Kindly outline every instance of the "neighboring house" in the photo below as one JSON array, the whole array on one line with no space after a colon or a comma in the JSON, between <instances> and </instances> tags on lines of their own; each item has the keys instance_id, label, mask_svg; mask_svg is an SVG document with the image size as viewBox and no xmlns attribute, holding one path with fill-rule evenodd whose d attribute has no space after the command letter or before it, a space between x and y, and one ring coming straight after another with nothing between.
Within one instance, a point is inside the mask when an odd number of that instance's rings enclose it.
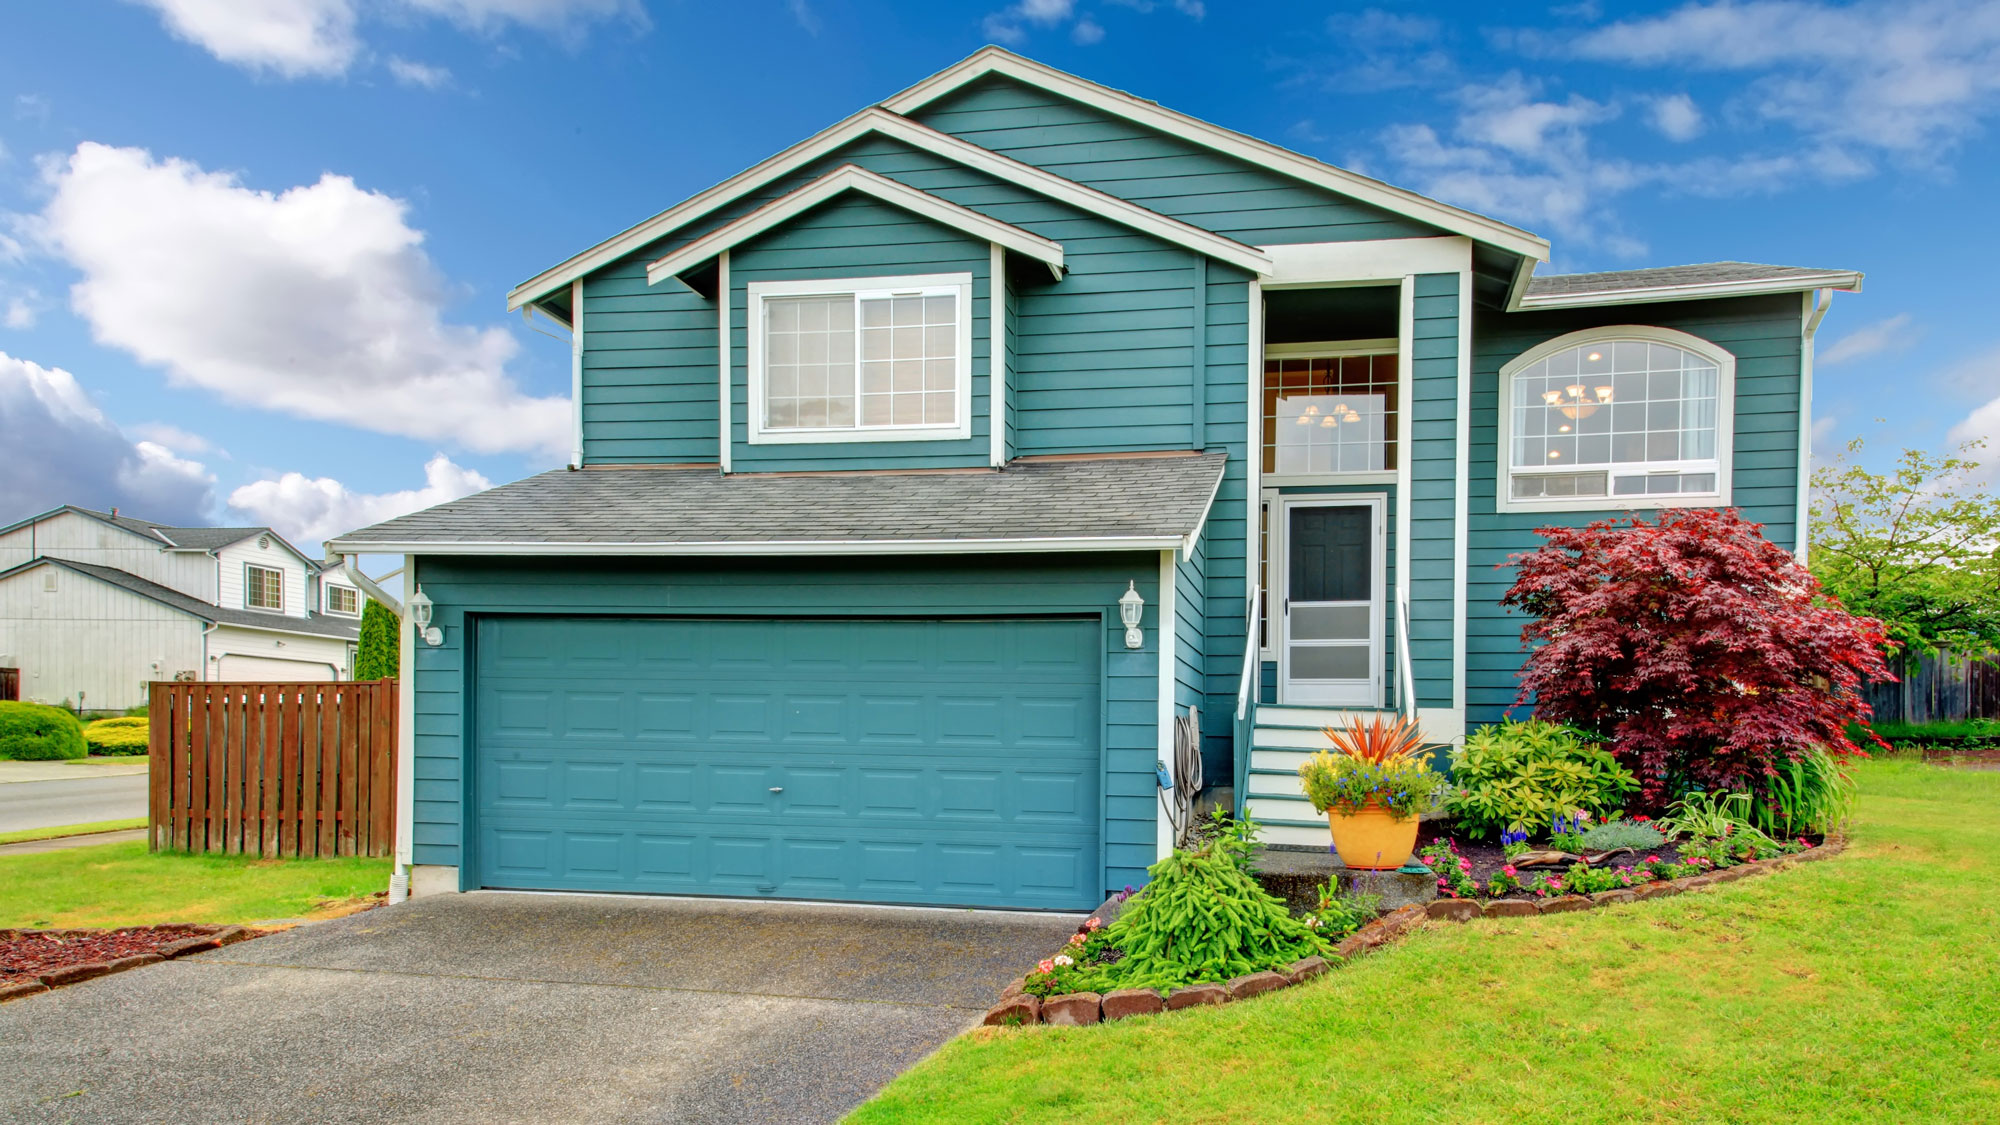
<instances>
[{"instance_id":1,"label":"neighboring house","mask_svg":"<svg viewBox=\"0 0 2000 1125\"><path fill-rule=\"evenodd\" d=\"M0 529L0 666L18 667L21 698L98 709L120 709L145 703L150 680L315 681L350 678L362 604L361 594L342 567L323 568L267 527L172 527L111 512L64 506Z\"/></svg>"},{"instance_id":2,"label":"neighboring house","mask_svg":"<svg viewBox=\"0 0 2000 1125\"><path fill-rule=\"evenodd\" d=\"M439 644L415 644L406 698L416 890L502 886L1079 909L1144 875L1171 842L1155 768L1175 763L1174 720L1199 709L1204 782L1234 793L1279 842L1323 847L1327 837L1290 772L1325 723L1374 708L1411 710L1440 745L1499 717L1515 696L1520 624L1498 608L1509 554L1534 545L1533 528L1678 505L1738 505L1790 549L1804 520L1811 338L1832 290L1859 287L1855 272L1732 263L1534 278L1550 248L1538 237L990 48L521 284L510 298L573 327L576 465L339 537L335 551L402 554L434 608ZM1128 590L1144 603L1131 648L1119 612Z\"/></svg>"}]
</instances>

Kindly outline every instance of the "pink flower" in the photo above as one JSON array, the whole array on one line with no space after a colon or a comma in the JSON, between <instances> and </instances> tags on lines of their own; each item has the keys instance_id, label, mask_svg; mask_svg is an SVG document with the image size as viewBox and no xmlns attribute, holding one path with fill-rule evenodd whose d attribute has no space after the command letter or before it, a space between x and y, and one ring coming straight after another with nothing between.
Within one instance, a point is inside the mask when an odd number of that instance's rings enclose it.
<instances>
[{"instance_id":1,"label":"pink flower","mask_svg":"<svg viewBox=\"0 0 2000 1125\"><path fill-rule=\"evenodd\" d=\"M1037 964L1037 971L1043 973L1049 973L1053 971L1054 963L1052 959L1044 959Z\"/></svg>"},{"instance_id":2,"label":"pink flower","mask_svg":"<svg viewBox=\"0 0 2000 1125\"><path fill-rule=\"evenodd\" d=\"M1469 871L1472 869L1472 865L1469 859L1460 858L1459 866L1462 871Z\"/></svg>"},{"instance_id":3,"label":"pink flower","mask_svg":"<svg viewBox=\"0 0 2000 1125\"><path fill-rule=\"evenodd\" d=\"M1644 862L1649 863L1657 863L1661 862L1660 858L1657 855L1647 856Z\"/></svg>"},{"instance_id":4,"label":"pink flower","mask_svg":"<svg viewBox=\"0 0 2000 1125\"><path fill-rule=\"evenodd\" d=\"M1096 917L1092 917L1086 920L1085 926L1087 930L1094 931L1100 929L1103 925L1102 920Z\"/></svg>"},{"instance_id":5,"label":"pink flower","mask_svg":"<svg viewBox=\"0 0 2000 1125\"><path fill-rule=\"evenodd\" d=\"M1517 869L1512 865L1503 865L1502 872L1505 876L1514 877L1517 875Z\"/></svg>"}]
</instances>

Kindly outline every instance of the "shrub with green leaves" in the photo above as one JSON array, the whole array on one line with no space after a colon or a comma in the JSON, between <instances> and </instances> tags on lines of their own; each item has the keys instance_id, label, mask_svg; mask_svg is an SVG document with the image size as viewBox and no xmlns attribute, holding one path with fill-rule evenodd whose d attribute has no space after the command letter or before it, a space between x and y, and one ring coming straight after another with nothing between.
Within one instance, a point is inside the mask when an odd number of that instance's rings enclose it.
<instances>
[{"instance_id":1,"label":"shrub with green leaves","mask_svg":"<svg viewBox=\"0 0 2000 1125\"><path fill-rule=\"evenodd\" d=\"M1214 849L1174 852L1148 869L1152 881L1130 902L1110 929L1109 939L1125 956L1103 968L1104 988L1172 988L1200 982L1225 981L1240 975L1281 967L1301 958L1328 953L1332 944L1303 920L1293 918L1283 901L1269 894L1232 857Z\"/></svg>"},{"instance_id":2,"label":"shrub with green leaves","mask_svg":"<svg viewBox=\"0 0 2000 1125\"><path fill-rule=\"evenodd\" d=\"M1649 825L1621 819L1601 823L1585 831L1581 838L1582 850L1591 854L1621 848L1629 848L1639 851L1655 849L1665 844L1667 837Z\"/></svg>"},{"instance_id":3,"label":"shrub with green leaves","mask_svg":"<svg viewBox=\"0 0 2000 1125\"><path fill-rule=\"evenodd\" d=\"M1580 809L1601 817L1618 811L1638 782L1619 764L1608 746L1572 728L1540 720L1517 722L1510 720L1473 730L1452 757L1452 779L1458 790L1446 803L1458 826L1468 835L1480 839L1510 829L1539 828Z\"/></svg>"},{"instance_id":4,"label":"shrub with green leaves","mask_svg":"<svg viewBox=\"0 0 2000 1125\"><path fill-rule=\"evenodd\" d=\"M19 760L62 760L84 758L87 752L81 724L73 714L59 707L26 702L0 701L0 759Z\"/></svg>"},{"instance_id":5,"label":"shrub with green leaves","mask_svg":"<svg viewBox=\"0 0 2000 1125\"><path fill-rule=\"evenodd\" d=\"M97 720L83 727L83 734L89 753L96 755L139 755L147 753L149 748L150 720L144 717L123 717Z\"/></svg>"},{"instance_id":6,"label":"shrub with green leaves","mask_svg":"<svg viewBox=\"0 0 2000 1125\"><path fill-rule=\"evenodd\" d=\"M1773 764L1774 773L1765 779L1761 799L1751 802L1750 817L1753 824L1774 837L1796 836L1802 833L1827 833L1840 827L1849 817L1854 798L1854 786L1847 763L1819 747L1813 747L1792 759L1781 759Z\"/></svg>"}]
</instances>

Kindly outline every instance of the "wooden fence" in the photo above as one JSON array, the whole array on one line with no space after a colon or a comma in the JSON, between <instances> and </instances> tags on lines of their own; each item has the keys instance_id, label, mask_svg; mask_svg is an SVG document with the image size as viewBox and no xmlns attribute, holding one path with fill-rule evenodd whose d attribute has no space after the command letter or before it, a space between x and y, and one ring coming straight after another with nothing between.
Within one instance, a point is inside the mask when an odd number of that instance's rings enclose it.
<instances>
[{"instance_id":1,"label":"wooden fence","mask_svg":"<svg viewBox=\"0 0 2000 1125\"><path fill-rule=\"evenodd\" d=\"M1946 652L1938 654L1904 655L1892 662L1892 668L1900 682L1868 684L1863 695L1873 710L1875 722L1919 723L2000 717L2000 660Z\"/></svg>"},{"instance_id":2,"label":"wooden fence","mask_svg":"<svg viewBox=\"0 0 2000 1125\"><path fill-rule=\"evenodd\" d=\"M389 679L369 682L263 683L155 682L150 695L150 847L155 850L261 855L267 857L389 855L393 851L397 730L397 683Z\"/></svg>"}]
</instances>

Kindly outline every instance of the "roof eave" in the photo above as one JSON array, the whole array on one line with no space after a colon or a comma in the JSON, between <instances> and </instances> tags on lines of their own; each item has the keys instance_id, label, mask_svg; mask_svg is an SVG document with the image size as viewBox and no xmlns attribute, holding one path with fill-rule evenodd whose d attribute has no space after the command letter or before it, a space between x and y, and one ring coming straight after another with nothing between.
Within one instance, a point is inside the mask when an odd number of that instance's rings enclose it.
<instances>
[{"instance_id":1,"label":"roof eave","mask_svg":"<svg viewBox=\"0 0 2000 1125\"><path fill-rule=\"evenodd\" d=\"M1852 292L1861 292L1864 275L1856 271L1830 271L1821 274L1792 277L1609 290L1570 294L1524 295L1510 306L1509 311L1532 311L1550 309L1607 306L1790 293L1826 288Z\"/></svg>"},{"instance_id":2,"label":"roof eave","mask_svg":"<svg viewBox=\"0 0 2000 1125\"><path fill-rule=\"evenodd\" d=\"M344 553L523 557L585 555L631 557L827 556L832 555L915 555L989 553L1033 553L1151 551L1185 548L1188 536L1172 534L1136 536L913 540L826 540L666 542L531 542L479 541L439 542L396 540L332 540L328 548Z\"/></svg>"}]
</instances>

